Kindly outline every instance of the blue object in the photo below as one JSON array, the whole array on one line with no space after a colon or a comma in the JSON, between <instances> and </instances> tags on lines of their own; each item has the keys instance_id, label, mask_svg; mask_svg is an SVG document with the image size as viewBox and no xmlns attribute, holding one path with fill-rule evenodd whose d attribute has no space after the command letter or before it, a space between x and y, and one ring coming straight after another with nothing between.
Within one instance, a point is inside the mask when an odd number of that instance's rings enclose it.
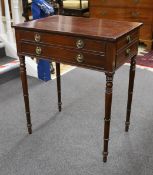
<instances>
[{"instance_id":1,"label":"blue object","mask_svg":"<svg viewBox=\"0 0 153 175\"><path fill-rule=\"evenodd\" d=\"M38 68L38 78L44 81L47 81L51 79L50 66L50 62L42 59L39 59L38 65L37 70Z\"/></svg>"},{"instance_id":2,"label":"blue object","mask_svg":"<svg viewBox=\"0 0 153 175\"><path fill-rule=\"evenodd\" d=\"M33 0L32 2L32 6L31 6L33 18L34 20L37 19L43 18L54 14L54 10L53 7L44 0ZM51 79L50 66L50 61L45 60L41 59L39 59L38 64L38 68L37 66L38 72L38 78L44 81L47 81Z\"/></svg>"},{"instance_id":3,"label":"blue object","mask_svg":"<svg viewBox=\"0 0 153 175\"><path fill-rule=\"evenodd\" d=\"M49 16L54 14L54 10L53 7L44 0L33 0L32 3L32 11L33 19L37 19Z\"/></svg>"}]
</instances>

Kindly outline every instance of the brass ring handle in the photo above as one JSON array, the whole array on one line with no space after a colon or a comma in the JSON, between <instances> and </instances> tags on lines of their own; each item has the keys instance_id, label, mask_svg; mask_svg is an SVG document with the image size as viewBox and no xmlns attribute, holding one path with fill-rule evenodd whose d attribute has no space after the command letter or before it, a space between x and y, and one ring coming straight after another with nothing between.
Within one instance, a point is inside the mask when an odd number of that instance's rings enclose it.
<instances>
[{"instance_id":1,"label":"brass ring handle","mask_svg":"<svg viewBox=\"0 0 153 175\"><path fill-rule=\"evenodd\" d=\"M135 2L133 3L138 3L140 1L138 0L132 0Z\"/></svg>"},{"instance_id":2,"label":"brass ring handle","mask_svg":"<svg viewBox=\"0 0 153 175\"><path fill-rule=\"evenodd\" d=\"M84 60L84 58L83 53L82 55L81 53L77 55L76 58L76 59L78 63L82 63Z\"/></svg>"},{"instance_id":3,"label":"brass ring handle","mask_svg":"<svg viewBox=\"0 0 153 175\"><path fill-rule=\"evenodd\" d=\"M84 41L82 39L78 39L76 42L77 49L78 48L83 48L84 46Z\"/></svg>"},{"instance_id":4,"label":"brass ring handle","mask_svg":"<svg viewBox=\"0 0 153 175\"><path fill-rule=\"evenodd\" d=\"M131 52L131 49L126 49L126 56L129 56Z\"/></svg>"},{"instance_id":5,"label":"brass ring handle","mask_svg":"<svg viewBox=\"0 0 153 175\"><path fill-rule=\"evenodd\" d=\"M138 12L132 12L132 17L137 18L139 17L140 13Z\"/></svg>"},{"instance_id":6,"label":"brass ring handle","mask_svg":"<svg viewBox=\"0 0 153 175\"><path fill-rule=\"evenodd\" d=\"M107 14L106 10L105 12L104 10L101 14L102 16L106 16Z\"/></svg>"},{"instance_id":7,"label":"brass ring handle","mask_svg":"<svg viewBox=\"0 0 153 175\"><path fill-rule=\"evenodd\" d=\"M34 37L34 38L36 42L40 42L41 36L40 38L40 34L36 33Z\"/></svg>"},{"instance_id":8,"label":"brass ring handle","mask_svg":"<svg viewBox=\"0 0 153 175\"><path fill-rule=\"evenodd\" d=\"M42 51L41 47L37 46L35 51L37 55L39 55L43 52Z\"/></svg>"},{"instance_id":9,"label":"brass ring handle","mask_svg":"<svg viewBox=\"0 0 153 175\"><path fill-rule=\"evenodd\" d=\"M131 36L129 35L127 35L126 39L129 44L131 41Z\"/></svg>"}]
</instances>

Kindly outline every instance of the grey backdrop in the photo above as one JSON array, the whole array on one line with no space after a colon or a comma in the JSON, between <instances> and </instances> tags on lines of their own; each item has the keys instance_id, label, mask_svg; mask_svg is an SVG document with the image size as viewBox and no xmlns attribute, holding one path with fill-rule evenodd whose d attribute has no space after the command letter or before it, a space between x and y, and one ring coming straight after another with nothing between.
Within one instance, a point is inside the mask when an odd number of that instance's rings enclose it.
<instances>
[{"instance_id":1,"label":"grey backdrop","mask_svg":"<svg viewBox=\"0 0 153 175\"><path fill-rule=\"evenodd\" d=\"M33 134L29 136L26 129L26 124L20 79L18 78L0 85L0 174L3 175L124 175L153 175L153 95L152 91L153 87L153 73L146 70L137 69L135 82L135 86L131 118L130 133L124 133L124 124L126 113L126 109L128 82L129 66L124 66L116 72L114 82L113 98L111 127L108 162L104 164L102 161L103 133L104 104L105 82L105 75L99 72L78 68L62 76L62 95L63 109L60 114L57 109L56 82L55 80L45 83L33 78L29 78L29 88L31 111L33 127Z\"/></svg>"}]
</instances>

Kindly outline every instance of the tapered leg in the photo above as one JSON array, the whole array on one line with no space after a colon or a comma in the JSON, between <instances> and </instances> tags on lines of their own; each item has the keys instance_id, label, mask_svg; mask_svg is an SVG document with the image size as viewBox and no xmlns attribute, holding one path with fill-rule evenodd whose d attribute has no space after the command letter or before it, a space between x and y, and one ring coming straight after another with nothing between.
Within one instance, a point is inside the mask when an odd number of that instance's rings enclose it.
<instances>
[{"instance_id":1,"label":"tapered leg","mask_svg":"<svg viewBox=\"0 0 153 175\"><path fill-rule=\"evenodd\" d=\"M107 161L108 151L108 146L109 136L110 128L111 112L112 97L113 81L113 77L114 73L106 73L106 84L105 99L105 111L104 126L104 141L103 156L103 162L106 162Z\"/></svg>"},{"instance_id":2,"label":"tapered leg","mask_svg":"<svg viewBox=\"0 0 153 175\"><path fill-rule=\"evenodd\" d=\"M22 83L23 95L24 97L25 109L27 121L27 125L29 134L32 134L32 129L31 118L30 114L29 99L28 90L27 79L26 72L25 61L25 57L23 56L21 57L20 58L20 75Z\"/></svg>"},{"instance_id":3,"label":"tapered leg","mask_svg":"<svg viewBox=\"0 0 153 175\"><path fill-rule=\"evenodd\" d=\"M126 118L125 127L125 131L128 132L130 123L131 106L132 102L133 90L134 84L135 72L136 60L136 56L134 56L131 60L130 70L129 75L129 83L128 94L127 109Z\"/></svg>"},{"instance_id":4,"label":"tapered leg","mask_svg":"<svg viewBox=\"0 0 153 175\"><path fill-rule=\"evenodd\" d=\"M60 71L60 63L56 63L56 71L57 83L57 87L58 101L58 108L60 112L62 108L61 105L62 107L61 96L61 84Z\"/></svg>"}]
</instances>

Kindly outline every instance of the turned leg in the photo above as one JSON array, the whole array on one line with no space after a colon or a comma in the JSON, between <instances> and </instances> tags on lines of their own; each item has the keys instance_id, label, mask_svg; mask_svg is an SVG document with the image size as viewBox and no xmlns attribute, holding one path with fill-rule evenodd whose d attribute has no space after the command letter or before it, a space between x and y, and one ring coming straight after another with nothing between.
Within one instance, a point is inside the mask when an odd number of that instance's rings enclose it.
<instances>
[{"instance_id":1,"label":"turned leg","mask_svg":"<svg viewBox=\"0 0 153 175\"><path fill-rule=\"evenodd\" d=\"M125 127L125 131L128 132L130 123L131 106L132 102L133 90L134 85L135 71L136 61L136 57L135 55L132 59L131 57L131 62L129 76L129 83L128 94L127 109L126 118Z\"/></svg>"},{"instance_id":2,"label":"turned leg","mask_svg":"<svg viewBox=\"0 0 153 175\"><path fill-rule=\"evenodd\" d=\"M62 108L61 105L62 107L61 96L61 84L60 71L60 63L56 63L56 71L57 83L57 87L58 101L58 108L60 112Z\"/></svg>"},{"instance_id":3,"label":"turned leg","mask_svg":"<svg viewBox=\"0 0 153 175\"><path fill-rule=\"evenodd\" d=\"M107 161L108 151L108 146L109 136L110 128L111 112L112 96L113 79L113 77L114 73L108 73L110 72L106 73L106 84L105 99L105 111L104 126L104 141L103 156L103 162L106 162Z\"/></svg>"},{"instance_id":4,"label":"turned leg","mask_svg":"<svg viewBox=\"0 0 153 175\"><path fill-rule=\"evenodd\" d=\"M25 62L25 58L26 57L22 56L20 58L20 75L22 83L23 94L25 106L25 109L27 121L27 125L29 134L32 134L32 129L31 118L30 113L29 100L28 89L27 80L26 71Z\"/></svg>"}]
</instances>

